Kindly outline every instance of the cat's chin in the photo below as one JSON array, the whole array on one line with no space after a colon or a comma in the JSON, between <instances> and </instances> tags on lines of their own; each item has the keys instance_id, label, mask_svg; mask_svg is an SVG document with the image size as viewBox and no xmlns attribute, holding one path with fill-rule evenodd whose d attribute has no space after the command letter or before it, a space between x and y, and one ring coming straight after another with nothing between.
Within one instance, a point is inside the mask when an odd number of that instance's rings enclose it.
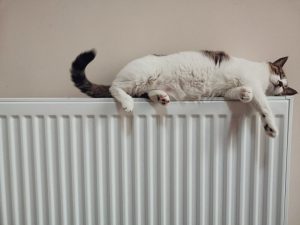
<instances>
[{"instance_id":1,"label":"cat's chin","mask_svg":"<svg viewBox=\"0 0 300 225\"><path fill-rule=\"evenodd\" d=\"M282 87L275 87L273 92L274 93L272 94L277 96L282 94L284 90L283 89Z\"/></svg>"},{"instance_id":2,"label":"cat's chin","mask_svg":"<svg viewBox=\"0 0 300 225\"><path fill-rule=\"evenodd\" d=\"M282 87L277 86L273 84L270 84L270 85L267 90L266 93L268 96L275 96L273 95L277 96L282 95L283 91L284 91Z\"/></svg>"}]
</instances>

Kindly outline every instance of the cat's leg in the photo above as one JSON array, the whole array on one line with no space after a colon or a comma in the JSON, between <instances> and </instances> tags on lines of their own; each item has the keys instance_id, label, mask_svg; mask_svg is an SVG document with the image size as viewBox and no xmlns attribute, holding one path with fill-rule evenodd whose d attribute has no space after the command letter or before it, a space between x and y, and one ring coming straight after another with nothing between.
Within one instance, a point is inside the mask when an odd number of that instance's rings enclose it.
<instances>
[{"instance_id":1,"label":"cat's leg","mask_svg":"<svg viewBox=\"0 0 300 225\"><path fill-rule=\"evenodd\" d=\"M152 91L148 91L148 95L150 99L154 102L158 102L163 105L165 105L169 103L170 101L170 99L167 93L161 90L150 90Z\"/></svg>"},{"instance_id":2,"label":"cat's leg","mask_svg":"<svg viewBox=\"0 0 300 225\"><path fill-rule=\"evenodd\" d=\"M267 134L272 137L276 137L278 133L277 127L275 121L275 119L273 113L270 108L265 94L264 95L263 91L255 90L253 99L251 103L257 110L261 115L261 117L264 129Z\"/></svg>"},{"instance_id":3,"label":"cat's leg","mask_svg":"<svg viewBox=\"0 0 300 225\"><path fill-rule=\"evenodd\" d=\"M224 97L230 99L234 99L239 100L245 103L252 101L253 97L253 93L252 88L245 86L240 86L242 87L237 87L230 89L225 93Z\"/></svg>"},{"instance_id":4,"label":"cat's leg","mask_svg":"<svg viewBox=\"0 0 300 225\"><path fill-rule=\"evenodd\" d=\"M133 111L134 103L133 98L129 95L122 89L121 88L114 85L112 85L109 90L110 90L111 95L119 102L121 103L123 109L127 112L131 112Z\"/></svg>"}]
</instances>

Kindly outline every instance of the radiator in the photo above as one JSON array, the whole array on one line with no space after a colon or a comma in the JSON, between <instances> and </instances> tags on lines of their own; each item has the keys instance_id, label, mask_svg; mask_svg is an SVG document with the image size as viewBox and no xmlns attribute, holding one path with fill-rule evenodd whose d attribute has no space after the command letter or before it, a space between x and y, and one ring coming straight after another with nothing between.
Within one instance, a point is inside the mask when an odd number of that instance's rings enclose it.
<instances>
[{"instance_id":1,"label":"radiator","mask_svg":"<svg viewBox=\"0 0 300 225\"><path fill-rule=\"evenodd\" d=\"M0 225L7 225L182 225L287 225L287 211L289 167L289 159L291 146L292 104L293 99L285 97L269 97L269 102L276 117L276 122L280 130L278 138L268 138L263 131L259 115L252 111L247 104L215 98L194 102L172 102L166 107L152 104L142 99L136 99L134 113L124 113L112 99L0 99Z\"/></svg>"}]
</instances>

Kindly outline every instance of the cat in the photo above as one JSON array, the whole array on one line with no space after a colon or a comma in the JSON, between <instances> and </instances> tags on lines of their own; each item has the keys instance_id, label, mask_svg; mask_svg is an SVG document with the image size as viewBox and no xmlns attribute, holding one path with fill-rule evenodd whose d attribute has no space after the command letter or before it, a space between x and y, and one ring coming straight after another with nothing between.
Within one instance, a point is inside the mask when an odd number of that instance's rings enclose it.
<instances>
[{"instance_id":1,"label":"cat","mask_svg":"<svg viewBox=\"0 0 300 225\"><path fill-rule=\"evenodd\" d=\"M125 111L129 112L133 111L134 103L132 96L141 96L146 93L151 100L165 105L172 100L199 100L203 97L221 96L227 99L239 100L244 103L251 103L261 115L263 125L267 135L275 137L278 133L273 114L269 106L266 95L295 95L297 91L289 87L283 69L288 57L283 57L273 62L255 62L240 58L232 57L222 51L188 51L167 55L150 55L136 59L127 64L117 75L110 86L92 84L86 77L85 72L86 66L95 58L96 54L95 50L91 50L82 53L73 61L71 69L71 77L75 85L84 93L92 97L114 97L122 106Z\"/></svg>"}]
</instances>

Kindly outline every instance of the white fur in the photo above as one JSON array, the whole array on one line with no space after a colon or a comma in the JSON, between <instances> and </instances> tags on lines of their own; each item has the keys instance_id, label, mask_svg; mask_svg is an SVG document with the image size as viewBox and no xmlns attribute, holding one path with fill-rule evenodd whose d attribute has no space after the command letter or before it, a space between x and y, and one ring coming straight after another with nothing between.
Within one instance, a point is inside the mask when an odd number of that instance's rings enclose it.
<instances>
[{"instance_id":1,"label":"white fur","mask_svg":"<svg viewBox=\"0 0 300 225\"><path fill-rule=\"evenodd\" d=\"M139 96L147 92L152 100L154 95L167 95L172 100L199 100L203 96L207 97L214 96L223 96L227 98L240 100L243 102L251 102L262 115L265 128L268 134L273 137L277 135L277 129L274 121L274 117L268 105L265 94L280 94L280 90L273 87L279 82L274 76L270 81L270 71L268 63L262 63L254 62L239 58L231 57L228 60L224 59L220 64L216 65L214 61L201 52L183 52L164 56L155 56L151 55L134 60L127 65L119 72L110 89L112 96L121 103L123 108L129 112L133 110L133 101L130 95L135 95Z\"/></svg>"}]
</instances>

